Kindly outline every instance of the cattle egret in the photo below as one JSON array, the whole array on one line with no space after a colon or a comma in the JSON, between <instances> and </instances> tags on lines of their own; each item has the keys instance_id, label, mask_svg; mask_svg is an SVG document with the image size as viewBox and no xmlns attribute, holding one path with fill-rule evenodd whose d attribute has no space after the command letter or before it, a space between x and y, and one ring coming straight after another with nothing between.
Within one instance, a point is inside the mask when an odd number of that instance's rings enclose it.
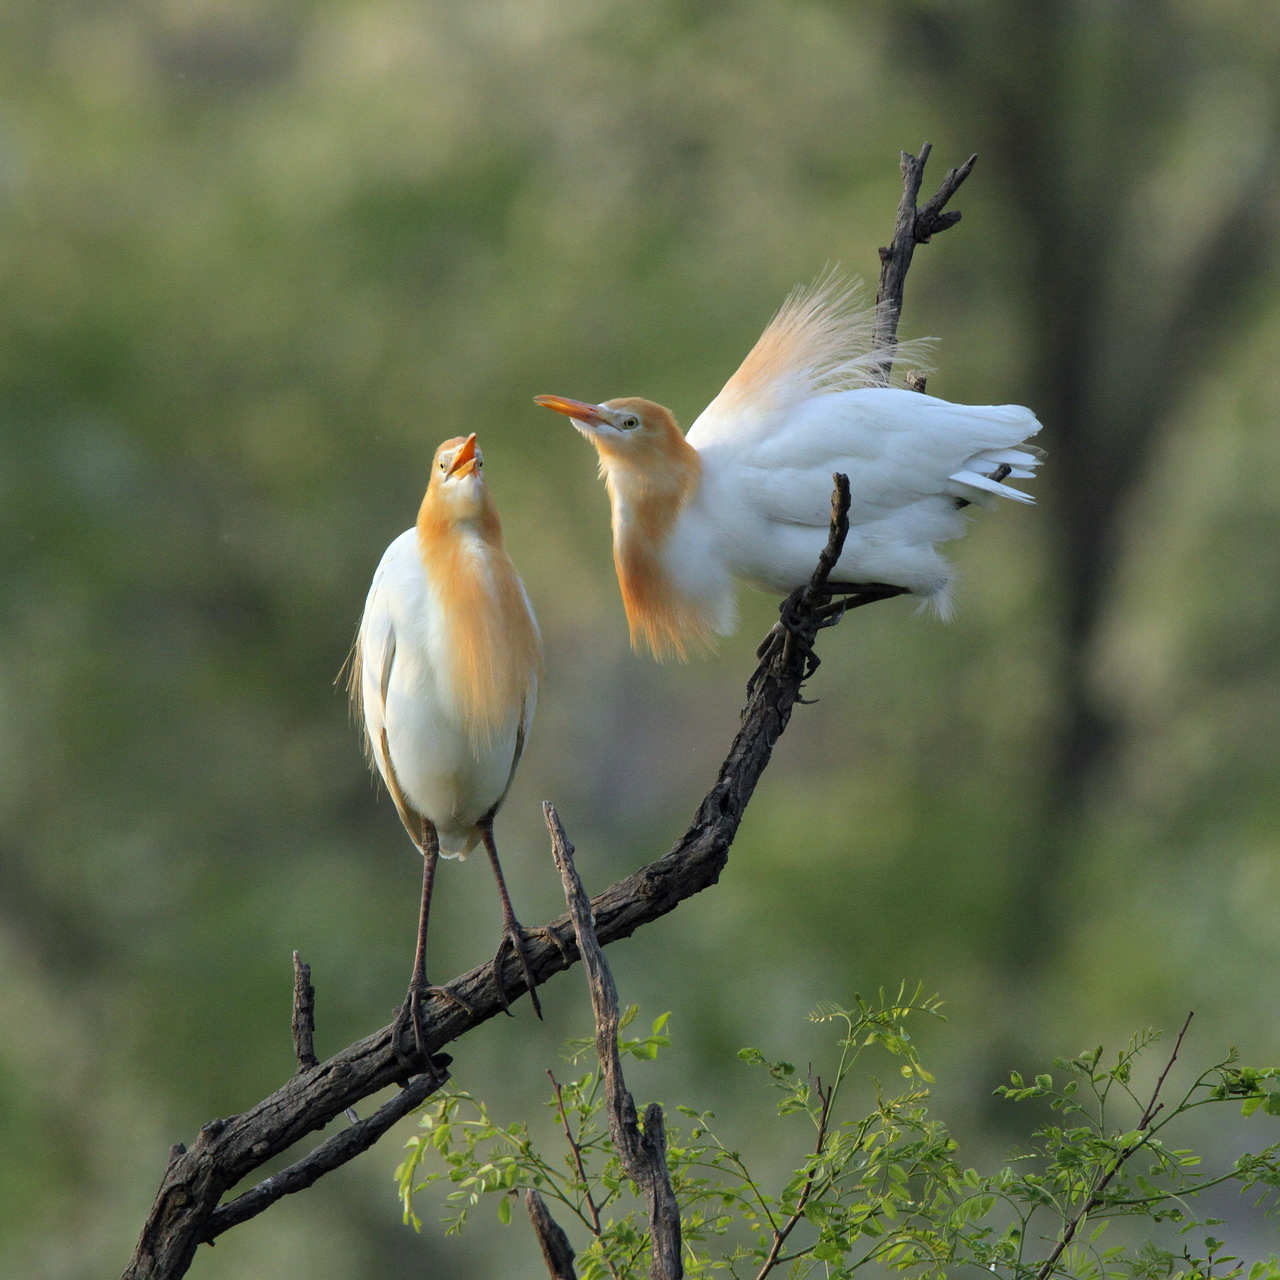
<instances>
[{"instance_id":1,"label":"cattle egret","mask_svg":"<svg viewBox=\"0 0 1280 1280\"><path fill-rule=\"evenodd\" d=\"M1042 453L1024 442L1041 428L1033 413L1022 406L963 406L910 390L875 385L884 361L897 352L872 343L875 310L857 306L857 291L830 276L790 294L741 365L684 436L668 408L631 396L595 404L555 396L535 396L536 402L567 416L596 449L611 503L615 565L634 647L646 646L657 659L709 650L736 626L735 578L771 592L788 593L808 580L828 533L833 472L847 473L850 483L849 532L831 582L890 585L923 597L944 617L950 615L952 570L935 544L959 537L966 527L961 507L997 496L1030 503L1034 499L1002 481L1031 477Z\"/></svg>"},{"instance_id":2,"label":"cattle egret","mask_svg":"<svg viewBox=\"0 0 1280 1280\"><path fill-rule=\"evenodd\" d=\"M505 1002L498 963L508 942L519 956L535 1011L541 1016L521 928L514 915L494 842L493 821L512 781L532 721L541 662L540 634L526 591L504 547L499 516L482 474L483 459L474 434L445 441L437 450L415 526L399 535L387 548L374 575L350 661L349 690L356 719L364 725L367 753L383 780L407 832L424 858L419 930L412 978L397 1024L396 1045L407 1021L421 1050L420 1004L426 992L448 995L426 983L425 942L437 858L462 858L482 841L492 865L501 899L503 933L493 962L495 981Z\"/></svg>"}]
</instances>

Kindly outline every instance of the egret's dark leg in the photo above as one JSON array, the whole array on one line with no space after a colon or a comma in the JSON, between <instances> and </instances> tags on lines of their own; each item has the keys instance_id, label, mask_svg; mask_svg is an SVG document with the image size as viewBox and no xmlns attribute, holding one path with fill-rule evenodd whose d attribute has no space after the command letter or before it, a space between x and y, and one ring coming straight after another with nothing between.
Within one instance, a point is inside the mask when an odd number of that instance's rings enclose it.
<instances>
[{"instance_id":1,"label":"egret's dark leg","mask_svg":"<svg viewBox=\"0 0 1280 1280\"><path fill-rule=\"evenodd\" d=\"M505 947L510 943L520 960L532 1005L538 1018L542 1019L542 1012L536 992L536 981L531 970L525 948L525 931L515 917L499 861L492 830L493 819L491 814L479 824L483 842L495 875L500 896L503 915L503 934L493 961L493 970L496 987L505 1007L507 1002L501 979L500 964Z\"/></svg>"},{"instance_id":2,"label":"egret's dark leg","mask_svg":"<svg viewBox=\"0 0 1280 1280\"><path fill-rule=\"evenodd\" d=\"M402 1035L411 1026L413 1043L420 1057L427 1058L421 1016L422 999L428 995L441 995L474 1017L474 1010L464 1001L446 989L429 984L426 975L425 950L431 899L435 873L439 858L439 839L434 825L424 819L421 846L423 858L423 873L419 923L414 964L406 997L393 1025L393 1041L398 1055L403 1056L400 1049Z\"/></svg>"}]
</instances>

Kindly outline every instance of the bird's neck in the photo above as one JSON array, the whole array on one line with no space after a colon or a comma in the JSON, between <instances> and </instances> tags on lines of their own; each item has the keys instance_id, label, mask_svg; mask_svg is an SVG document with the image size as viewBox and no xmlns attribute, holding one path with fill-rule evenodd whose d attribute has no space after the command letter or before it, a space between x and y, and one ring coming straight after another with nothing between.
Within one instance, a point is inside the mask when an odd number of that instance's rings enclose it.
<instances>
[{"instance_id":1,"label":"bird's neck","mask_svg":"<svg viewBox=\"0 0 1280 1280\"><path fill-rule=\"evenodd\" d=\"M447 623L447 681L477 748L488 744L496 733L517 719L536 684L541 662L540 638L521 581L504 547L496 511L479 520L452 522L436 519L425 502L417 523L419 551Z\"/></svg>"},{"instance_id":2,"label":"bird's neck","mask_svg":"<svg viewBox=\"0 0 1280 1280\"><path fill-rule=\"evenodd\" d=\"M644 645L659 659L674 655L683 661L693 652L714 647L714 627L709 605L680 591L672 570L670 539L682 512L695 495L701 478L701 464L697 451L678 436L678 446L669 445L659 463L640 467L620 465L601 450L601 460L612 509L614 560L633 646Z\"/></svg>"}]
</instances>

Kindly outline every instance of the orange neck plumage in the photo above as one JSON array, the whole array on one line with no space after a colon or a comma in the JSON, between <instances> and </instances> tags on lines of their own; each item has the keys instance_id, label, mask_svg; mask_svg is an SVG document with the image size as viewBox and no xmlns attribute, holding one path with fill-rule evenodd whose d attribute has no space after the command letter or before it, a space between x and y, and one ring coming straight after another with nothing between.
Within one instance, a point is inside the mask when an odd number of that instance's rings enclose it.
<instances>
[{"instance_id":1,"label":"orange neck plumage","mask_svg":"<svg viewBox=\"0 0 1280 1280\"><path fill-rule=\"evenodd\" d=\"M535 686L541 663L541 643L519 577L503 546L500 521L490 505L477 520L462 523L437 510L430 491L421 506L417 522L419 549L450 627L448 680L476 745L483 745L520 714L528 696Z\"/></svg>"},{"instance_id":2,"label":"orange neck plumage","mask_svg":"<svg viewBox=\"0 0 1280 1280\"><path fill-rule=\"evenodd\" d=\"M714 649L714 631L706 605L679 592L665 561L666 545L681 510L695 491L702 472L697 451L684 440L672 418L669 433L664 433L648 456L637 457L633 450L615 452L606 441L596 441L611 503L615 566L634 648L643 644L660 660L672 655L684 661L694 652Z\"/></svg>"}]
</instances>

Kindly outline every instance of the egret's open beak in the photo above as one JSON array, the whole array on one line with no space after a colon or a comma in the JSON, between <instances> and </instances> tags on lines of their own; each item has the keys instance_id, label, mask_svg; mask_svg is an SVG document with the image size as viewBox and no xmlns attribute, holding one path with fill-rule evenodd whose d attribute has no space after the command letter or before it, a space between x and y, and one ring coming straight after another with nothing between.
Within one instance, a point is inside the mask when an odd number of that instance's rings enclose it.
<instances>
[{"instance_id":1,"label":"egret's open beak","mask_svg":"<svg viewBox=\"0 0 1280 1280\"><path fill-rule=\"evenodd\" d=\"M607 424L608 420L600 406L555 395L539 395L534 397L535 403L576 420L590 424L599 425Z\"/></svg>"},{"instance_id":2,"label":"egret's open beak","mask_svg":"<svg viewBox=\"0 0 1280 1280\"><path fill-rule=\"evenodd\" d=\"M446 474L446 479L457 477L464 477L474 472L477 464L476 449L476 433L471 433L457 451Z\"/></svg>"}]
</instances>

